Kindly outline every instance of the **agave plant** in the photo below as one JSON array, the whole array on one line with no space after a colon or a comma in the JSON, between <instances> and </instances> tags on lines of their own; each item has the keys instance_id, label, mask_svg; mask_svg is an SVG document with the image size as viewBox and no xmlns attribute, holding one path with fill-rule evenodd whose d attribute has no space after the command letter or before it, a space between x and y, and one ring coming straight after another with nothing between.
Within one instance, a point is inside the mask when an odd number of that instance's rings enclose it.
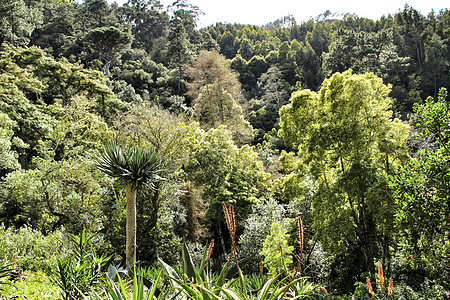
<instances>
[{"instance_id":1,"label":"agave plant","mask_svg":"<svg viewBox=\"0 0 450 300\"><path fill-rule=\"evenodd\" d=\"M192 261L191 256L185 242L183 243L182 252L182 275L173 268L160 259L160 261L172 281L173 286L178 292L182 292L192 298L209 300L214 299L220 299L219 295L225 295L231 299L241 299L239 294L236 291L229 288L232 282L231 279L238 275L242 288L245 289L245 285L244 278L240 269L238 266L249 262L252 257L246 258L239 262L237 259L235 244L235 222L234 209L232 205L228 206L222 202L224 212L232 243L232 247L229 258L222 268L221 273L217 276L212 276L208 267L214 244L214 239L211 243L209 247L205 247L200 267L196 268ZM233 257L235 262L234 266L230 267Z\"/></svg>"},{"instance_id":2,"label":"agave plant","mask_svg":"<svg viewBox=\"0 0 450 300\"><path fill-rule=\"evenodd\" d=\"M163 180L159 175L162 170L160 169L161 161L160 156L153 147L143 148L136 145L126 144L120 144L111 140L104 145L103 153L100 153L97 160L97 166L100 170L113 177L118 178L124 182L126 186L126 267L136 263L136 198L137 188L144 184L154 189L156 182Z\"/></svg>"},{"instance_id":3,"label":"agave plant","mask_svg":"<svg viewBox=\"0 0 450 300\"><path fill-rule=\"evenodd\" d=\"M230 266L231 260L229 259L224 265L220 273L217 276L210 272L208 267L212 249L213 241L209 247L205 247L200 266L195 266L185 242L184 241L182 249L182 264L180 272L160 259L159 260L171 280L173 286L176 291L175 295L181 293L182 293L191 298L208 300L217 299L222 299L220 295L233 295L232 299L238 299L238 293L230 288L232 282L232 278L237 274L243 275L238 270L238 266ZM248 259L239 262L245 264Z\"/></svg>"}]
</instances>

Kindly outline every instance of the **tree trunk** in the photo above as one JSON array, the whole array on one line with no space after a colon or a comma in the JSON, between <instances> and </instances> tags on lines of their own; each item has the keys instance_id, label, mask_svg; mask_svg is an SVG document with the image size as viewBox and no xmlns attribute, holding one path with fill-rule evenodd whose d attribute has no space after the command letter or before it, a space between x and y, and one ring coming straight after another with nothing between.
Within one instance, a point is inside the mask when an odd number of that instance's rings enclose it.
<instances>
[{"instance_id":1,"label":"tree trunk","mask_svg":"<svg viewBox=\"0 0 450 300\"><path fill-rule=\"evenodd\" d=\"M181 62L181 54L179 59L180 61L180 63L178 69L179 69L178 86L177 85L178 90L178 95L181 95L181 85L183 74L183 72Z\"/></svg>"},{"instance_id":2,"label":"tree trunk","mask_svg":"<svg viewBox=\"0 0 450 300\"><path fill-rule=\"evenodd\" d=\"M104 119L106 114L105 111L105 97L103 92L102 91L101 106L101 110L102 116Z\"/></svg>"},{"instance_id":3,"label":"tree trunk","mask_svg":"<svg viewBox=\"0 0 450 300\"><path fill-rule=\"evenodd\" d=\"M126 267L130 266L136 262L136 188L132 182L128 182L126 186L126 197L127 201L126 206Z\"/></svg>"},{"instance_id":4,"label":"tree trunk","mask_svg":"<svg viewBox=\"0 0 450 300\"><path fill-rule=\"evenodd\" d=\"M329 192L330 190L326 175L325 170L324 162L323 161L322 156L323 155L319 154L319 158L321 166L323 176L325 184L326 184L327 191Z\"/></svg>"}]
</instances>

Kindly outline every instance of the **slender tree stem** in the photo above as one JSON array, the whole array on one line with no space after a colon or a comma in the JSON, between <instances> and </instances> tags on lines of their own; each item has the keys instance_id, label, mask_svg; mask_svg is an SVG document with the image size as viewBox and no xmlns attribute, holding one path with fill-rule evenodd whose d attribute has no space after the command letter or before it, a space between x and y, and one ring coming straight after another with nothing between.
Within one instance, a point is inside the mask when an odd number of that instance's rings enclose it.
<instances>
[{"instance_id":1,"label":"slender tree stem","mask_svg":"<svg viewBox=\"0 0 450 300\"><path fill-rule=\"evenodd\" d=\"M136 262L136 188L133 183L134 182L129 181L126 186L126 197L127 201L126 206L126 266L128 267Z\"/></svg>"}]
</instances>

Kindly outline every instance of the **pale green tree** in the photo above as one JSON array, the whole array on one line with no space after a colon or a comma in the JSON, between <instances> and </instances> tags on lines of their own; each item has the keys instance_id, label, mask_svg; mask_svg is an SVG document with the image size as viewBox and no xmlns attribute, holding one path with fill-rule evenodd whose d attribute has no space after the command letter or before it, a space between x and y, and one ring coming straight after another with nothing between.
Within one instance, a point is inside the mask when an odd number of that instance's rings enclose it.
<instances>
[{"instance_id":1,"label":"pale green tree","mask_svg":"<svg viewBox=\"0 0 450 300\"><path fill-rule=\"evenodd\" d=\"M237 73L232 71L230 67L230 62L216 51L207 51L203 50L192 64L185 72L193 79L188 85L188 94L194 98L194 109L201 124L207 128L215 128L221 125L227 125L237 136L247 136L251 135L251 128L248 122L244 120L241 107L239 103L241 92L241 87Z\"/></svg>"},{"instance_id":2,"label":"pale green tree","mask_svg":"<svg viewBox=\"0 0 450 300\"><path fill-rule=\"evenodd\" d=\"M373 262L375 258L389 259L389 247L392 243L394 202L388 188L386 175L407 157L405 142L409 132L409 126L394 118L390 109L392 101L388 96L390 88L383 84L382 79L371 73L356 75L350 70L343 73L337 73L323 82L321 90L317 93L307 90L293 93L290 104L283 107L280 112L280 135L288 145L297 149L301 161L298 167L303 168L304 172L298 172L299 176L307 174L315 181L316 188L313 197L313 226L319 239L326 250L332 253L344 253L349 248L357 250L364 256L366 269L373 274L375 271Z\"/></svg>"},{"instance_id":3,"label":"pale green tree","mask_svg":"<svg viewBox=\"0 0 450 300\"><path fill-rule=\"evenodd\" d=\"M13 148L14 142L18 142L21 140L17 138L14 141L13 137L14 133L13 129L18 125L11 120L8 116L0 111L0 174L2 174L4 170L12 170L17 169L21 166L18 161L18 153Z\"/></svg>"},{"instance_id":4,"label":"pale green tree","mask_svg":"<svg viewBox=\"0 0 450 300\"><path fill-rule=\"evenodd\" d=\"M277 222L273 222L271 225L270 234L266 238L263 244L263 248L259 254L264 257L263 263L269 270L270 274L274 277L280 274L286 275L290 272L292 267L293 261L292 252L293 254L294 247L288 244L288 240L289 236L284 228Z\"/></svg>"}]
</instances>

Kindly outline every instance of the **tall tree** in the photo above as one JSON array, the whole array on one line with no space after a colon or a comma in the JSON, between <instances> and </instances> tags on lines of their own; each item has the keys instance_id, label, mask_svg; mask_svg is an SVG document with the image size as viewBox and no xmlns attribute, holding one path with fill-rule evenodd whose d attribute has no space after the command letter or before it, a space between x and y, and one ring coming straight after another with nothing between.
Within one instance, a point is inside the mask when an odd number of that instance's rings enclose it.
<instances>
[{"instance_id":1,"label":"tall tree","mask_svg":"<svg viewBox=\"0 0 450 300\"><path fill-rule=\"evenodd\" d=\"M376 33L367 33L363 31L341 29L337 31L337 38L330 46L330 51L325 56L323 66L327 75L330 75L336 72L343 72L348 69L353 69L356 73L371 72L377 74L386 79L391 83L399 83L394 81L393 75L402 70L406 70L408 59L400 56L394 43L393 34L393 30L382 30Z\"/></svg>"},{"instance_id":2,"label":"tall tree","mask_svg":"<svg viewBox=\"0 0 450 300\"><path fill-rule=\"evenodd\" d=\"M237 74L230 69L230 62L216 51L206 51L202 50L199 55L187 72L192 80L188 85L189 90L188 94L194 98L194 108L198 114L203 125L210 127L216 127L221 124L225 124L232 127L237 130L247 131L248 127L243 119L241 108L238 101L241 91L240 84L237 78Z\"/></svg>"},{"instance_id":3,"label":"tall tree","mask_svg":"<svg viewBox=\"0 0 450 300\"><path fill-rule=\"evenodd\" d=\"M428 94L432 95L436 100L438 96L439 87L446 83L446 81L448 85L449 73L448 75L449 62L446 57L447 51L447 46L441 38L435 33L425 44L425 59L423 63L425 72L423 76L427 88Z\"/></svg>"},{"instance_id":4,"label":"tall tree","mask_svg":"<svg viewBox=\"0 0 450 300\"><path fill-rule=\"evenodd\" d=\"M96 103L93 99L93 85L107 93L107 88L101 81L105 80L100 72L84 70L78 65L71 64L64 60L59 62L45 55L43 51L35 47L25 48L7 47L3 45L0 57L2 64L0 71L0 116L2 120L0 128L2 158L0 162L2 181L2 203L0 213L3 222L16 226L27 224L44 232L55 229L62 225L71 233L80 229L82 224L94 224L93 220L98 220L98 205L100 201L101 180L93 165L90 153L102 145L98 142L108 135L107 124L91 112ZM62 88L71 93L78 91L74 97L72 105L62 106L56 103L61 98ZM83 88L78 88L81 81ZM86 96L89 92L89 102Z\"/></svg>"},{"instance_id":5,"label":"tall tree","mask_svg":"<svg viewBox=\"0 0 450 300\"><path fill-rule=\"evenodd\" d=\"M80 31L79 33L83 38L87 32L96 28L113 26L118 27L120 22L120 19L114 6L108 4L108 0L86 0L80 5L75 5L77 16L75 20L76 29Z\"/></svg>"},{"instance_id":6,"label":"tall tree","mask_svg":"<svg viewBox=\"0 0 450 300\"><path fill-rule=\"evenodd\" d=\"M314 226L318 238L326 250L332 253L344 253L349 246L364 255L366 271L375 274L374 262L375 258L389 259L389 246L392 242L393 214L393 200L389 193L385 175L391 172L393 167L407 156L405 141L408 134L408 126L393 118L390 110L391 100L388 96L390 89L382 83L382 79L370 73L359 75L347 71L343 73L336 73L329 79L324 81L321 90L317 93L306 90L294 93L289 104L283 107L280 112L280 134L286 143L298 150L302 166L315 181L317 186L313 200L314 214Z\"/></svg>"},{"instance_id":7,"label":"tall tree","mask_svg":"<svg viewBox=\"0 0 450 300\"><path fill-rule=\"evenodd\" d=\"M187 33L185 28L182 22L177 18L172 18L169 24L170 24L168 36L168 47L167 54L170 59L170 61L178 70L178 93L181 94L182 92L183 66L188 60L190 55L190 45Z\"/></svg>"},{"instance_id":8,"label":"tall tree","mask_svg":"<svg viewBox=\"0 0 450 300\"><path fill-rule=\"evenodd\" d=\"M321 61L320 57L316 53L308 42L302 43L298 43L298 47L293 40L292 44L292 48L294 52L296 64L297 64L300 81L303 87L316 91L319 89L320 84L323 80L323 71L321 65Z\"/></svg>"},{"instance_id":9,"label":"tall tree","mask_svg":"<svg viewBox=\"0 0 450 300\"><path fill-rule=\"evenodd\" d=\"M39 9L34 5L34 1L29 3L28 6L24 0L0 0L0 44L6 41L13 45L27 45L29 41L30 36L36 25L42 22L42 16Z\"/></svg>"},{"instance_id":10,"label":"tall tree","mask_svg":"<svg viewBox=\"0 0 450 300\"><path fill-rule=\"evenodd\" d=\"M189 163L185 165L185 169L188 173L189 177L202 192L202 197L209 205L205 217L213 230L214 235L221 245L225 244L223 234L226 230L222 209L222 202L235 205L236 210L236 223L239 225L251 211L252 206L267 195L270 189L270 174L266 173L256 151L247 145L238 148L232 138L232 133L223 126L218 126L207 131L197 128L192 137Z\"/></svg>"},{"instance_id":11,"label":"tall tree","mask_svg":"<svg viewBox=\"0 0 450 300\"><path fill-rule=\"evenodd\" d=\"M172 12L172 16L169 22L168 47L168 56L171 57L171 62L178 68L178 92L181 96L181 85L183 77L183 64L188 61L190 54L190 39L194 31L198 17L202 13L198 7L190 4L185 0L176 0L169 8Z\"/></svg>"},{"instance_id":12,"label":"tall tree","mask_svg":"<svg viewBox=\"0 0 450 300\"><path fill-rule=\"evenodd\" d=\"M166 35L167 33L169 18L168 14L162 10L162 6L158 0L130 0L121 7L122 15L131 23L131 30L134 38L132 47L144 49L149 53L152 51L153 45L156 40Z\"/></svg>"},{"instance_id":13,"label":"tall tree","mask_svg":"<svg viewBox=\"0 0 450 300\"><path fill-rule=\"evenodd\" d=\"M137 188L146 185L152 188L155 183L163 179L157 174L162 171L159 169L161 161L159 155L152 147L148 148L143 148L135 145L125 144L120 144L110 140L104 147L103 153L99 154L98 161L98 168L102 171L111 176L119 179L125 183L126 187L126 196L127 200L126 205L126 266L130 266L136 262L136 196Z\"/></svg>"},{"instance_id":14,"label":"tall tree","mask_svg":"<svg viewBox=\"0 0 450 300\"><path fill-rule=\"evenodd\" d=\"M291 49L290 43L286 41L281 43L278 50L277 66L281 71L283 75L283 79L287 82L292 86L296 86L295 85L299 78L296 71L297 67L295 60L293 51Z\"/></svg>"},{"instance_id":15,"label":"tall tree","mask_svg":"<svg viewBox=\"0 0 450 300\"><path fill-rule=\"evenodd\" d=\"M76 17L75 8L71 5L62 5L58 4L53 1L45 0L47 1L42 1L43 24L35 29L32 33L31 38L31 44L38 46L50 53L55 57L60 57L74 41L73 38L77 34L74 26Z\"/></svg>"},{"instance_id":16,"label":"tall tree","mask_svg":"<svg viewBox=\"0 0 450 300\"><path fill-rule=\"evenodd\" d=\"M8 171L14 170L20 168L20 165L18 161L18 154L16 150L14 150L13 143L13 136L14 132L13 130L18 125L13 121L4 113L0 111L0 147L0 176L4 176ZM17 139L15 142L18 143Z\"/></svg>"},{"instance_id":17,"label":"tall tree","mask_svg":"<svg viewBox=\"0 0 450 300\"><path fill-rule=\"evenodd\" d=\"M262 95L261 99L264 101L265 105L268 109L278 111L281 107L289 102L289 96L286 82L282 79L282 75L280 70L275 66L271 66L268 71L261 75L259 79L259 84L262 89Z\"/></svg>"},{"instance_id":18,"label":"tall tree","mask_svg":"<svg viewBox=\"0 0 450 300\"><path fill-rule=\"evenodd\" d=\"M411 58L415 68L413 69L418 70L420 76L422 74L422 70L425 53L424 52L424 29L426 28L425 17L417 10L406 4L403 10L395 15L395 27L400 33L403 38L403 51L406 51L403 55Z\"/></svg>"},{"instance_id":19,"label":"tall tree","mask_svg":"<svg viewBox=\"0 0 450 300\"><path fill-rule=\"evenodd\" d=\"M111 65L125 49L130 46L132 39L131 35L122 31L115 27L102 27L89 31L84 39L87 44L92 51L93 58L96 64L106 77L108 86L110 85L110 69Z\"/></svg>"}]
</instances>

